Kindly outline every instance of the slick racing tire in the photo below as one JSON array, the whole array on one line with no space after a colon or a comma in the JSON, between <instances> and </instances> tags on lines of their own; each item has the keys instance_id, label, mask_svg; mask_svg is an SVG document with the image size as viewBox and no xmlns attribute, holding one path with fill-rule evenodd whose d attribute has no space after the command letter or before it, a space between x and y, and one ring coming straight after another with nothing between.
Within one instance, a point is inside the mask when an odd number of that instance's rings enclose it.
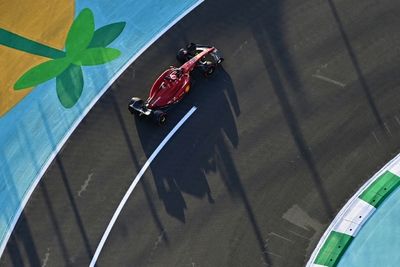
<instances>
[{"instance_id":1,"label":"slick racing tire","mask_svg":"<svg viewBox=\"0 0 400 267\"><path fill-rule=\"evenodd\" d=\"M161 126L165 124L167 120L166 113L160 110L155 110L152 115L153 119L157 124Z\"/></svg>"},{"instance_id":2,"label":"slick racing tire","mask_svg":"<svg viewBox=\"0 0 400 267\"><path fill-rule=\"evenodd\" d=\"M182 48L178 51L178 52L176 57L179 63L180 62L182 64L186 63L188 60L188 51Z\"/></svg>"},{"instance_id":3,"label":"slick racing tire","mask_svg":"<svg viewBox=\"0 0 400 267\"><path fill-rule=\"evenodd\" d=\"M215 66L212 62L208 61L202 66L202 71L204 76L207 77L211 76L215 71Z\"/></svg>"}]
</instances>

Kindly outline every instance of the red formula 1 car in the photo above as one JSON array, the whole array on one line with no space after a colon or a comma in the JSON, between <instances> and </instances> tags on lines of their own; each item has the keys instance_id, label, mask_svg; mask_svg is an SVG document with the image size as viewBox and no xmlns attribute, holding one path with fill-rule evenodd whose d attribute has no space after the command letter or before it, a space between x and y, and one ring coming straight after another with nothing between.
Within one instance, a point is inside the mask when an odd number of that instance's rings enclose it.
<instances>
[{"instance_id":1,"label":"red formula 1 car","mask_svg":"<svg viewBox=\"0 0 400 267\"><path fill-rule=\"evenodd\" d=\"M180 49L177 56L179 61L184 64L180 67L171 67L163 72L154 83L151 88L149 96L146 101L136 97L133 97L129 103L128 108L133 115L135 113L140 116L148 116L153 118L160 126L166 122L166 110L172 105L178 102L189 92L191 85L191 72L195 69L200 70L205 77L213 74L216 68L223 60L215 47L209 46L204 46L193 44L187 46L188 50Z\"/></svg>"}]
</instances>

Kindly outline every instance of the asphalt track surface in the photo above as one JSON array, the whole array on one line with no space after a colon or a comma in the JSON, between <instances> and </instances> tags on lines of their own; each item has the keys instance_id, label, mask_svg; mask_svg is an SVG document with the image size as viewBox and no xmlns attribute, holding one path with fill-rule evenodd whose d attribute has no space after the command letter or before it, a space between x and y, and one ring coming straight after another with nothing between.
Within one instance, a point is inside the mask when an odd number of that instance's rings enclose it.
<instances>
[{"instance_id":1,"label":"asphalt track surface","mask_svg":"<svg viewBox=\"0 0 400 267\"><path fill-rule=\"evenodd\" d=\"M115 83L94 107L73 134L44 176L27 205L12 235L0 262L2 266L87 266L114 211L133 179L156 147L192 105L198 108L156 158L131 196L115 225L97 262L102 266L303 266L326 228L338 211L363 183L400 150L400 68L399 1L351 0L283 0L256 1L208 0L192 12L147 50ZM145 97L152 82L165 67L175 63L174 56L177 49L189 41L216 45L224 54L226 59L221 70L208 80L197 78L190 95L170 112L168 126L160 128L148 121L134 118L127 112L127 102L132 95Z\"/></svg>"}]
</instances>

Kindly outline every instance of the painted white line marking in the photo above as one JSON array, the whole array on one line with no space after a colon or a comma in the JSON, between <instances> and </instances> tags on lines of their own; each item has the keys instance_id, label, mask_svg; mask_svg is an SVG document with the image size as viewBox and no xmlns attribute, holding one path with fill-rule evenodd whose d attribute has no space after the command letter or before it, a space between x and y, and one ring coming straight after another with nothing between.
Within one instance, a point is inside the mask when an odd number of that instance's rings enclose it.
<instances>
[{"instance_id":1,"label":"painted white line marking","mask_svg":"<svg viewBox=\"0 0 400 267\"><path fill-rule=\"evenodd\" d=\"M398 117L396 115L395 118L396 122L400 125L400 121Z\"/></svg>"},{"instance_id":2,"label":"painted white line marking","mask_svg":"<svg viewBox=\"0 0 400 267\"><path fill-rule=\"evenodd\" d=\"M45 254L45 258L43 260L42 266L40 267L46 267L49 260L50 254L50 248L47 248L47 252Z\"/></svg>"},{"instance_id":3,"label":"painted white line marking","mask_svg":"<svg viewBox=\"0 0 400 267\"><path fill-rule=\"evenodd\" d=\"M38 174L36 179L29 188L24 196L20 206L10 224L10 226L5 234L1 244L0 245L0 258L3 253L8 241L15 226L22 212L34 190L44 174L58 153L71 135L90 110L100 98L115 81L145 50L149 47L167 31L185 16L205 0L200 0L189 8L183 13L173 21L157 35L152 39L127 62L110 80L103 88L99 93L82 112L80 117L74 122L70 129L60 141L53 152L50 154L48 159L43 166Z\"/></svg>"},{"instance_id":4,"label":"painted white line marking","mask_svg":"<svg viewBox=\"0 0 400 267\"><path fill-rule=\"evenodd\" d=\"M392 134L387 124L388 123L384 123L384 126L390 136L392 136Z\"/></svg>"},{"instance_id":5,"label":"painted white line marking","mask_svg":"<svg viewBox=\"0 0 400 267\"><path fill-rule=\"evenodd\" d=\"M329 78L318 74L314 74L311 76L325 81L339 86L341 87L345 87L346 85L340 82Z\"/></svg>"},{"instance_id":6,"label":"painted white line marking","mask_svg":"<svg viewBox=\"0 0 400 267\"><path fill-rule=\"evenodd\" d=\"M287 242L294 243L296 243L294 241L283 236L273 232L271 232L270 235L272 235L287 241Z\"/></svg>"},{"instance_id":7,"label":"painted white line marking","mask_svg":"<svg viewBox=\"0 0 400 267\"><path fill-rule=\"evenodd\" d=\"M159 246L163 241L163 240L165 236L165 231L162 231L160 235L157 238L156 242L155 242L153 247L151 251L150 250L150 255L148 257L147 264L145 265L150 265L148 264L152 261L155 254L156 253Z\"/></svg>"},{"instance_id":8,"label":"painted white line marking","mask_svg":"<svg viewBox=\"0 0 400 267\"><path fill-rule=\"evenodd\" d=\"M298 237L302 238L306 240L307 240L311 239L305 236L290 230L286 230L289 232Z\"/></svg>"},{"instance_id":9,"label":"painted white line marking","mask_svg":"<svg viewBox=\"0 0 400 267\"><path fill-rule=\"evenodd\" d=\"M94 267L96 262L108 236L120 213L122 209L127 201L133 190L151 163L162 149L165 145L190 116L196 111L197 107L193 107L179 122L159 145L146 162L131 184L124 196L116 210L103 235L91 261L89 266Z\"/></svg>"},{"instance_id":10,"label":"painted white line marking","mask_svg":"<svg viewBox=\"0 0 400 267\"><path fill-rule=\"evenodd\" d=\"M232 58L237 56L237 55L248 43L248 42L246 39L239 47L239 48L234 51L232 55Z\"/></svg>"},{"instance_id":11,"label":"painted white line marking","mask_svg":"<svg viewBox=\"0 0 400 267\"><path fill-rule=\"evenodd\" d=\"M277 258L282 258L282 256L278 254L268 251L268 254L272 256L279 257Z\"/></svg>"},{"instance_id":12,"label":"painted white line marking","mask_svg":"<svg viewBox=\"0 0 400 267\"><path fill-rule=\"evenodd\" d=\"M376 135L374 131L373 130L372 134L377 142L379 145L380 143L380 142Z\"/></svg>"},{"instance_id":13,"label":"painted white line marking","mask_svg":"<svg viewBox=\"0 0 400 267\"><path fill-rule=\"evenodd\" d=\"M83 192L87 190L87 188L91 180L94 173L90 173L88 176L88 177L84 182L84 183L81 187L81 188L78 192L78 196L81 197Z\"/></svg>"}]
</instances>

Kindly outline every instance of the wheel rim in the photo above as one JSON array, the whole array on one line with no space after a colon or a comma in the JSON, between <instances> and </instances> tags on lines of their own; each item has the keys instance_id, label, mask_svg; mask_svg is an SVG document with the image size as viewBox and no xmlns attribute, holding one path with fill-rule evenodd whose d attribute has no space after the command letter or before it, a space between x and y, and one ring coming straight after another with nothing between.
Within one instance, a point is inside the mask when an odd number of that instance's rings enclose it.
<instances>
[{"instance_id":1,"label":"wheel rim","mask_svg":"<svg viewBox=\"0 0 400 267\"><path fill-rule=\"evenodd\" d=\"M166 121L166 116L165 115L161 115L159 119L160 124L164 124Z\"/></svg>"}]
</instances>

